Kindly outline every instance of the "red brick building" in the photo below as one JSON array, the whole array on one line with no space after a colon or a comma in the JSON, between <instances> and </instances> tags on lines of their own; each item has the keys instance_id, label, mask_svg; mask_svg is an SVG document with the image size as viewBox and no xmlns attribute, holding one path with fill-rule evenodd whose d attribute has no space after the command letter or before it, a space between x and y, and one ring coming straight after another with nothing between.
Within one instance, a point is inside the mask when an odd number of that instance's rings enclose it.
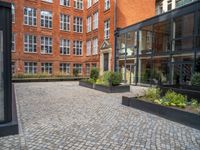
<instances>
[{"instance_id":1,"label":"red brick building","mask_svg":"<svg viewBox=\"0 0 200 150\"><path fill-rule=\"evenodd\" d=\"M77 68L82 76L89 74L91 67L97 66L100 70L101 73L108 70L113 70L114 64L114 31L119 27L124 27L155 15L155 0L77 0L4 0L13 4L13 43L12 62L13 73L18 74L27 74L46 73L56 75L64 74L73 75L73 68Z\"/></svg>"}]
</instances>

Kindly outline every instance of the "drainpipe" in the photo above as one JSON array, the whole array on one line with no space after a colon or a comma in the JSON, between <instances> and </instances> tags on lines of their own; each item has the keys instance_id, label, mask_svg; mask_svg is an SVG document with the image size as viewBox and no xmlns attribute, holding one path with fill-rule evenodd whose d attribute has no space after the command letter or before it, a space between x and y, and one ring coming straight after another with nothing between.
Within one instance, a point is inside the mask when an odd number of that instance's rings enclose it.
<instances>
[{"instance_id":1,"label":"drainpipe","mask_svg":"<svg viewBox=\"0 0 200 150\"><path fill-rule=\"evenodd\" d=\"M116 23L117 17L116 19L117 13L116 7L117 3L117 0L114 0L114 37L115 35L114 40L114 60L113 58L114 62L114 69L115 73L117 70L117 66L116 53L117 37L118 34L116 34Z\"/></svg>"}]
</instances>

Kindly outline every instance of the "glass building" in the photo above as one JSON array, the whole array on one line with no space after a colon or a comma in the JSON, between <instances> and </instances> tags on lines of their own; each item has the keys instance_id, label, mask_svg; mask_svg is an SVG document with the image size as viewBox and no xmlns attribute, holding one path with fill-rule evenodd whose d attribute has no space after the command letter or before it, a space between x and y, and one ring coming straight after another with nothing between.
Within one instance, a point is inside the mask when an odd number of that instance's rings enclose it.
<instances>
[{"instance_id":1,"label":"glass building","mask_svg":"<svg viewBox=\"0 0 200 150\"><path fill-rule=\"evenodd\" d=\"M115 60L115 69L121 72L123 76L123 80L129 84L144 85L152 85L156 84L169 85L191 85L191 77L195 70L195 66L196 62L200 56L200 1L197 1L175 9L174 10L146 20L142 22L132 25L122 29L118 29L115 34L116 43Z\"/></svg>"}]
</instances>

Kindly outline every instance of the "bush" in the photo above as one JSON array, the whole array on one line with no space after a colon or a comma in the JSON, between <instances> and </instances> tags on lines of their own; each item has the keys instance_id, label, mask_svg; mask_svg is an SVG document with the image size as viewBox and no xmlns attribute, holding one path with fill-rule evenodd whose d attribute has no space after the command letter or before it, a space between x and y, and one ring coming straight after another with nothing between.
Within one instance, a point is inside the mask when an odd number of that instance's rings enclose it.
<instances>
[{"instance_id":1,"label":"bush","mask_svg":"<svg viewBox=\"0 0 200 150\"><path fill-rule=\"evenodd\" d=\"M158 88L149 88L145 93L145 97L150 99L154 101L155 100L160 99L161 90Z\"/></svg>"},{"instance_id":2,"label":"bush","mask_svg":"<svg viewBox=\"0 0 200 150\"><path fill-rule=\"evenodd\" d=\"M111 81L113 86L119 85L122 81L122 77L121 73L117 72L113 73L112 73L111 77Z\"/></svg>"},{"instance_id":3,"label":"bush","mask_svg":"<svg viewBox=\"0 0 200 150\"><path fill-rule=\"evenodd\" d=\"M111 85L115 86L119 85L122 81L122 77L121 73L116 72L112 72L109 71L105 72L103 76L100 80L102 82L106 85L112 84Z\"/></svg>"},{"instance_id":4,"label":"bush","mask_svg":"<svg viewBox=\"0 0 200 150\"><path fill-rule=\"evenodd\" d=\"M192 85L196 86L200 86L200 73L195 73L192 77L191 84L192 82Z\"/></svg>"},{"instance_id":5,"label":"bush","mask_svg":"<svg viewBox=\"0 0 200 150\"><path fill-rule=\"evenodd\" d=\"M167 92L163 98L163 103L166 102L167 102L169 106L175 106L183 108L185 108L187 103L187 97L181 94L179 94L175 92L170 90L171 91L167 91Z\"/></svg>"},{"instance_id":6,"label":"bush","mask_svg":"<svg viewBox=\"0 0 200 150\"><path fill-rule=\"evenodd\" d=\"M99 70L97 68L93 68L91 69L90 78L93 79L96 83L96 81L99 77Z\"/></svg>"}]
</instances>

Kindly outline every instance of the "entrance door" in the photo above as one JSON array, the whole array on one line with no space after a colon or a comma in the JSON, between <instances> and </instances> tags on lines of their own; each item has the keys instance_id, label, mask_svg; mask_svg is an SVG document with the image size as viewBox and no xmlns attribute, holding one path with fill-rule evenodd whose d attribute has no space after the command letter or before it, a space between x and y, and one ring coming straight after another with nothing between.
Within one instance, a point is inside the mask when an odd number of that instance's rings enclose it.
<instances>
[{"instance_id":1,"label":"entrance door","mask_svg":"<svg viewBox=\"0 0 200 150\"><path fill-rule=\"evenodd\" d=\"M174 63L173 66L173 84L176 85L189 85L191 82L191 78L193 70L193 64L191 63Z\"/></svg>"},{"instance_id":2,"label":"entrance door","mask_svg":"<svg viewBox=\"0 0 200 150\"><path fill-rule=\"evenodd\" d=\"M0 122L4 120L4 82L3 78L4 70L4 62L3 58L4 60L3 53L3 33L4 32L0 31Z\"/></svg>"},{"instance_id":3,"label":"entrance door","mask_svg":"<svg viewBox=\"0 0 200 150\"><path fill-rule=\"evenodd\" d=\"M104 53L104 71L108 71L109 69L109 54L108 53Z\"/></svg>"},{"instance_id":4,"label":"entrance door","mask_svg":"<svg viewBox=\"0 0 200 150\"><path fill-rule=\"evenodd\" d=\"M135 64L127 64L126 67L126 79L128 84L134 84L135 80L134 79L134 74Z\"/></svg>"}]
</instances>

